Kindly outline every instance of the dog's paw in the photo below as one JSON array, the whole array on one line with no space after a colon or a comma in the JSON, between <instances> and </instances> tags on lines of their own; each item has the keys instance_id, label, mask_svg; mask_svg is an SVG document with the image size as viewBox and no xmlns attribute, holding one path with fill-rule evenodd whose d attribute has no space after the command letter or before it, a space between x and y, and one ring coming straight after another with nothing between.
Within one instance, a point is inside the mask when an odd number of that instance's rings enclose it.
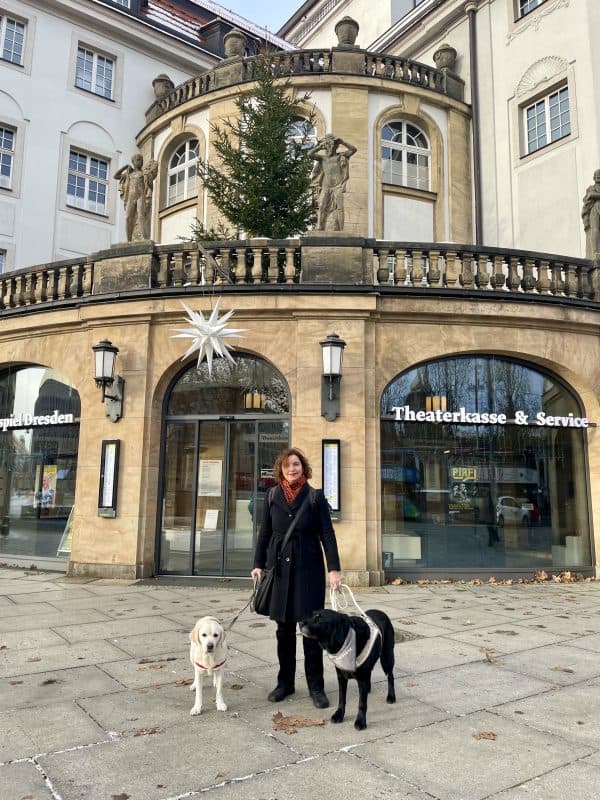
<instances>
[{"instance_id":1,"label":"dog's paw","mask_svg":"<svg viewBox=\"0 0 600 800\"><path fill-rule=\"evenodd\" d=\"M194 716L196 715L200 715L202 711L202 706L196 706L196 705L190 710L190 715Z\"/></svg>"},{"instance_id":2,"label":"dog's paw","mask_svg":"<svg viewBox=\"0 0 600 800\"><path fill-rule=\"evenodd\" d=\"M366 729L367 727L366 719L365 719L359 715L356 719L354 723L354 728L359 731Z\"/></svg>"},{"instance_id":3,"label":"dog's paw","mask_svg":"<svg viewBox=\"0 0 600 800\"><path fill-rule=\"evenodd\" d=\"M216 700L216 706L218 711L223 711L221 712L227 711L227 705L222 699L218 698Z\"/></svg>"},{"instance_id":4,"label":"dog's paw","mask_svg":"<svg viewBox=\"0 0 600 800\"><path fill-rule=\"evenodd\" d=\"M335 723L339 723L343 722L344 716L344 711L338 708L335 713L331 716L331 722Z\"/></svg>"}]
</instances>

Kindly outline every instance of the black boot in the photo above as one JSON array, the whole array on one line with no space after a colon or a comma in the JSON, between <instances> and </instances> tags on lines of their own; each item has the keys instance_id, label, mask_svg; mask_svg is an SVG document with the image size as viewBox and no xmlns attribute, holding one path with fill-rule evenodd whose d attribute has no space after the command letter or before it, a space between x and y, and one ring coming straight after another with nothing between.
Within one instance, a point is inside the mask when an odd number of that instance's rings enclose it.
<instances>
[{"instance_id":1,"label":"black boot","mask_svg":"<svg viewBox=\"0 0 600 800\"><path fill-rule=\"evenodd\" d=\"M286 697L294 693L295 689L296 647L296 637L295 624L278 623L276 634L277 644L277 652L279 664L279 669L277 681L277 686L268 694L268 700L272 702L280 702Z\"/></svg>"}]
</instances>

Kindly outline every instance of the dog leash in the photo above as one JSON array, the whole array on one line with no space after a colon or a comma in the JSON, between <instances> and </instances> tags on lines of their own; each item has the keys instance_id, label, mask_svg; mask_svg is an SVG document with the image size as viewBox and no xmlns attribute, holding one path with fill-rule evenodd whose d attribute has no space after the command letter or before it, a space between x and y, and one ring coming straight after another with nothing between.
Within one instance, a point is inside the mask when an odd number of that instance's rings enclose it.
<instances>
[{"instance_id":1,"label":"dog leash","mask_svg":"<svg viewBox=\"0 0 600 800\"><path fill-rule=\"evenodd\" d=\"M257 583L255 581L253 590L251 595L249 599L246 603L241 609L233 618L231 622L225 628L226 631L229 631L233 626L242 613L248 608L252 601L254 597L256 590Z\"/></svg>"},{"instance_id":2,"label":"dog leash","mask_svg":"<svg viewBox=\"0 0 600 800\"><path fill-rule=\"evenodd\" d=\"M330 589L330 598L332 609L338 611L348 609L349 603L345 593L349 595L351 601L363 620L369 627L370 633L369 638L362 652L356 655L356 667L361 666L370 654L374 646L377 639L382 637L381 630L358 604L350 587L345 584L341 584L339 589Z\"/></svg>"}]
</instances>

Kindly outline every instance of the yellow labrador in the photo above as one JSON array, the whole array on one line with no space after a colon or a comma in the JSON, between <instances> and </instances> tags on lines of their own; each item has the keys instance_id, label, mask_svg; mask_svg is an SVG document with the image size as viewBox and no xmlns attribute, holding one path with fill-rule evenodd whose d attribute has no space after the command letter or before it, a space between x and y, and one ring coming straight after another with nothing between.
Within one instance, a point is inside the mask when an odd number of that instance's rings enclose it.
<instances>
[{"instance_id":1,"label":"yellow labrador","mask_svg":"<svg viewBox=\"0 0 600 800\"><path fill-rule=\"evenodd\" d=\"M228 652L224 628L216 618L208 616L199 619L189 635L190 643L190 659L194 668L194 680L190 688L196 692L194 707L190 710L190 715L200 715L202 710L202 697L203 681L206 674L213 676L213 684L216 689L216 706L218 711L226 711L227 707L222 695L223 669L226 662Z\"/></svg>"}]
</instances>

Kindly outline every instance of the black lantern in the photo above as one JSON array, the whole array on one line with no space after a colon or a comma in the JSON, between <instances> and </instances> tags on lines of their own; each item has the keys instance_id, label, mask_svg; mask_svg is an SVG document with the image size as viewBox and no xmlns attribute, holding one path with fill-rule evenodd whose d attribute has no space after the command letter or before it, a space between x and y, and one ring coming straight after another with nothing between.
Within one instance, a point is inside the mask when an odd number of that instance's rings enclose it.
<instances>
[{"instance_id":1,"label":"black lantern","mask_svg":"<svg viewBox=\"0 0 600 800\"><path fill-rule=\"evenodd\" d=\"M252 387L245 390L243 394L243 404L244 410L253 411L263 410L265 405L265 397L264 393L260 392L256 387Z\"/></svg>"},{"instance_id":2,"label":"black lantern","mask_svg":"<svg viewBox=\"0 0 600 800\"><path fill-rule=\"evenodd\" d=\"M346 344L337 334L333 333L320 342L322 349L323 366L322 383L322 409L321 414L329 421L335 420L340 414L340 385L342 373L343 352Z\"/></svg>"},{"instance_id":3,"label":"black lantern","mask_svg":"<svg viewBox=\"0 0 600 800\"><path fill-rule=\"evenodd\" d=\"M124 378L115 375L115 367L116 357L119 349L106 339L91 347L94 354L94 377L96 386L102 389L102 402L108 401L106 405L106 416L114 422L118 421L123 415ZM111 389L111 394L106 393L107 388Z\"/></svg>"}]
</instances>

